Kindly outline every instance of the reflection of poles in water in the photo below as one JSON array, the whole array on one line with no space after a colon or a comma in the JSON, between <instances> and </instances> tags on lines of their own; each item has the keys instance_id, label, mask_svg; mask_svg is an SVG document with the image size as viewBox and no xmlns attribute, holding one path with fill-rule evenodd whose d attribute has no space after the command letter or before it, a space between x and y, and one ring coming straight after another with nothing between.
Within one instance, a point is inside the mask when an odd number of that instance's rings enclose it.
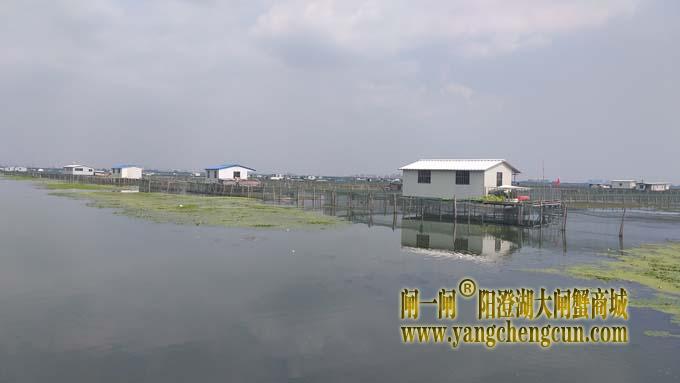
<instances>
[{"instance_id":1,"label":"reflection of poles in water","mask_svg":"<svg viewBox=\"0 0 680 383\"><path fill-rule=\"evenodd\" d=\"M372 193L369 191L366 198L366 207L368 211L368 225L370 228L373 224L373 201Z\"/></svg>"},{"instance_id":2,"label":"reflection of poles in water","mask_svg":"<svg viewBox=\"0 0 680 383\"><path fill-rule=\"evenodd\" d=\"M469 201L468 200L465 204L465 208L467 213L467 232L468 236L470 234L471 214L471 206Z\"/></svg>"},{"instance_id":3,"label":"reflection of poles in water","mask_svg":"<svg viewBox=\"0 0 680 383\"><path fill-rule=\"evenodd\" d=\"M623 213L621 218L619 234L619 238L622 239L624 234L624 221L626 213L626 209L624 206L623 211Z\"/></svg>"},{"instance_id":4,"label":"reflection of poles in water","mask_svg":"<svg viewBox=\"0 0 680 383\"><path fill-rule=\"evenodd\" d=\"M620 255L624 255L624 248L623 237L619 237L619 251Z\"/></svg>"},{"instance_id":5,"label":"reflection of poles in water","mask_svg":"<svg viewBox=\"0 0 680 383\"><path fill-rule=\"evenodd\" d=\"M383 203L384 212L382 213L385 215L387 215L388 207L388 198L387 193L384 193L383 196L384 196Z\"/></svg>"},{"instance_id":6,"label":"reflection of poles in water","mask_svg":"<svg viewBox=\"0 0 680 383\"><path fill-rule=\"evenodd\" d=\"M566 231L563 230L562 233L562 238L563 252L566 256L567 250L567 246Z\"/></svg>"},{"instance_id":7,"label":"reflection of poles in water","mask_svg":"<svg viewBox=\"0 0 680 383\"><path fill-rule=\"evenodd\" d=\"M470 203L469 200L466 204L467 218L467 222L469 227L471 220L471 214Z\"/></svg>"},{"instance_id":8,"label":"reflection of poles in water","mask_svg":"<svg viewBox=\"0 0 680 383\"><path fill-rule=\"evenodd\" d=\"M393 232L396 228L397 222L397 214L396 209L393 213L392 228Z\"/></svg>"},{"instance_id":9,"label":"reflection of poles in water","mask_svg":"<svg viewBox=\"0 0 680 383\"><path fill-rule=\"evenodd\" d=\"M563 217L562 232L566 232L567 218L568 213L567 206L565 205L563 205Z\"/></svg>"}]
</instances>

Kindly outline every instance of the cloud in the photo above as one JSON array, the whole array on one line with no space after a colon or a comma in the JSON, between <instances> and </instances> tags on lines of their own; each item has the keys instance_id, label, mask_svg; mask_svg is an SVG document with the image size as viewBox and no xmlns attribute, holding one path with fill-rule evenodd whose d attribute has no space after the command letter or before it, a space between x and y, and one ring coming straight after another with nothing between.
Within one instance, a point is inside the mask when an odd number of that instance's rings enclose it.
<instances>
[{"instance_id":1,"label":"cloud","mask_svg":"<svg viewBox=\"0 0 680 383\"><path fill-rule=\"evenodd\" d=\"M583 143L581 134L618 137L618 146L650 144L643 162L637 156L624 166L651 179L643 167L655 169L660 179L667 170L657 164L673 152L672 139L651 142L654 137L676 138L671 127L677 126L673 91L678 88L678 56L675 47L680 30L672 21L680 6L666 2L618 1L511 1L490 0L413 2L404 0L344 1L250 0L91 0L7 0L0 3L0 83L0 163L58 165L75 160L102 167L123 160L151 166L196 169L215 162L242 161L262 170L339 174L391 171L399 164L423 156L501 156L531 163L540 152L526 149L526 137L541 137L552 142L554 134L564 134L563 154L556 158L570 168L589 171L596 160L602 160L601 174L611 162L596 144ZM569 149L589 144L588 154L575 159Z\"/></svg>"},{"instance_id":2,"label":"cloud","mask_svg":"<svg viewBox=\"0 0 680 383\"><path fill-rule=\"evenodd\" d=\"M439 43L456 54L464 56L491 56L511 52L529 46L549 43L555 36L588 28L599 27L613 19L630 15L634 12L638 4L638 0L513 1L497 0L457 1L446 0L422 2L416 6L408 0L291 0L275 4L259 16L251 31L258 38L280 42L305 36L321 39L341 50L373 56L398 53L417 48L424 44Z\"/></svg>"},{"instance_id":3,"label":"cloud","mask_svg":"<svg viewBox=\"0 0 680 383\"><path fill-rule=\"evenodd\" d=\"M444 87L444 92L461 97L469 101L472 97L474 92L471 88L461 84L457 83L451 83Z\"/></svg>"}]
</instances>

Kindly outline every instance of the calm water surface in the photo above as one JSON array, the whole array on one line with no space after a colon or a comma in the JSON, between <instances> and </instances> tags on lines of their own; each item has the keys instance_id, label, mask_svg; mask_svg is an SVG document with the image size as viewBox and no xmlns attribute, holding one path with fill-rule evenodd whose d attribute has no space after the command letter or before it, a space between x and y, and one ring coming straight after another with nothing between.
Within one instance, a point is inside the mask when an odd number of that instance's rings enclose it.
<instances>
[{"instance_id":1,"label":"calm water surface","mask_svg":"<svg viewBox=\"0 0 680 383\"><path fill-rule=\"evenodd\" d=\"M388 226L356 224L324 231L265 231L156 224L112 214L110 210L87 208L83 202L52 196L24 182L0 180L0 382L204 382L505 381L510 382L555 381L679 382L680 339L644 337L644 330L680 331L666 315L650 310L630 309L629 345L556 345L546 351L534 345L500 345L494 350L468 345L454 351L447 345L402 345L399 335L399 290L405 287L418 287L425 296L434 296L440 287L455 287L462 277L474 277L482 287L574 287L584 283L563 276L523 271L528 268L554 267L599 259L605 251L619 249L617 220L572 213L565 242L559 233L460 225L454 230L451 224L410 221L395 230ZM627 221L625 247L680 238L680 226L674 219L656 220L641 216ZM461 302L461 320L473 320L475 305Z\"/></svg>"}]
</instances>

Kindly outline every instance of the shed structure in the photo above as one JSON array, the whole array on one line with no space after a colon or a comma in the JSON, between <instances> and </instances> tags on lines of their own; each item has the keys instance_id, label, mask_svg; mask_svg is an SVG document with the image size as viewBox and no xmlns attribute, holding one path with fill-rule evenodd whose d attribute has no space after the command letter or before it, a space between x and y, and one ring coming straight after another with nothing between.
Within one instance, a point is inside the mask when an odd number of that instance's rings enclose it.
<instances>
[{"instance_id":1,"label":"shed structure","mask_svg":"<svg viewBox=\"0 0 680 383\"><path fill-rule=\"evenodd\" d=\"M511 186L514 175L521 173L518 169L502 159L422 159L399 168L403 173L403 195L424 198L445 198L468 199L482 197L488 194L490 190L502 186Z\"/></svg>"}]
</instances>

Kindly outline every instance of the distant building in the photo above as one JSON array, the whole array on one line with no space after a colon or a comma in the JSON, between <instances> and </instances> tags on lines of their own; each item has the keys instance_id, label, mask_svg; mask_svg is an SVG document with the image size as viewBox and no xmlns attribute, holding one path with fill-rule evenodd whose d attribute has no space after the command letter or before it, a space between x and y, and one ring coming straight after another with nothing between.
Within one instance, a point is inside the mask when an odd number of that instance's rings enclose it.
<instances>
[{"instance_id":1,"label":"distant building","mask_svg":"<svg viewBox=\"0 0 680 383\"><path fill-rule=\"evenodd\" d=\"M657 192L666 191L670 190L671 186L671 184L670 183L662 182L641 182L637 184L637 190L644 191Z\"/></svg>"},{"instance_id":2,"label":"distant building","mask_svg":"<svg viewBox=\"0 0 680 383\"><path fill-rule=\"evenodd\" d=\"M72 164L74 165L68 165L63 167L63 172L64 174L75 175L87 175L91 176L94 175L94 169L90 167L82 165L76 164Z\"/></svg>"},{"instance_id":3,"label":"distant building","mask_svg":"<svg viewBox=\"0 0 680 383\"><path fill-rule=\"evenodd\" d=\"M206 169L206 178L209 180L248 180L248 172L253 172L256 170L254 169L237 164L225 164L207 168Z\"/></svg>"},{"instance_id":4,"label":"distant building","mask_svg":"<svg viewBox=\"0 0 680 383\"><path fill-rule=\"evenodd\" d=\"M611 188L614 189L635 189L637 186L637 181L633 180L612 180L611 183Z\"/></svg>"},{"instance_id":5,"label":"distant building","mask_svg":"<svg viewBox=\"0 0 680 383\"><path fill-rule=\"evenodd\" d=\"M112 177L114 178L137 179L141 179L142 177L143 168L135 165L122 164L112 166Z\"/></svg>"},{"instance_id":6,"label":"distant building","mask_svg":"<svg viewBox=\"0 0 680 383\"><path fill-rule=\"evenodd\" d=\"M482 197L488 194L491 189L502 186L510 186L514 175L521 172L503 159L423 159L399 168L403 171L403 183L402 192L404 196L410 196L432 198L453 198L462 199Z\"/></svg>"},{"instance_id":7,"label":"distant building","mask_svg":"<svg viewBox=\"0 0 680 383\"><path fill-rule=\"evenodd\" d=\"M1 168L0 170L8 172L27 172L28 170L27 168L23 167L3 167L5 168Z\"/></svg>"},{"instance_id":8,"label":"distant building","mask_svg":"<svg viewBox=\"0 0 680 383\"><path fill-rule=\"evenodd\" d=\"M611 187L611 185L607 183L589 183L589 187L592 189L610 189Z\"/></svg>"}]
</instances>

